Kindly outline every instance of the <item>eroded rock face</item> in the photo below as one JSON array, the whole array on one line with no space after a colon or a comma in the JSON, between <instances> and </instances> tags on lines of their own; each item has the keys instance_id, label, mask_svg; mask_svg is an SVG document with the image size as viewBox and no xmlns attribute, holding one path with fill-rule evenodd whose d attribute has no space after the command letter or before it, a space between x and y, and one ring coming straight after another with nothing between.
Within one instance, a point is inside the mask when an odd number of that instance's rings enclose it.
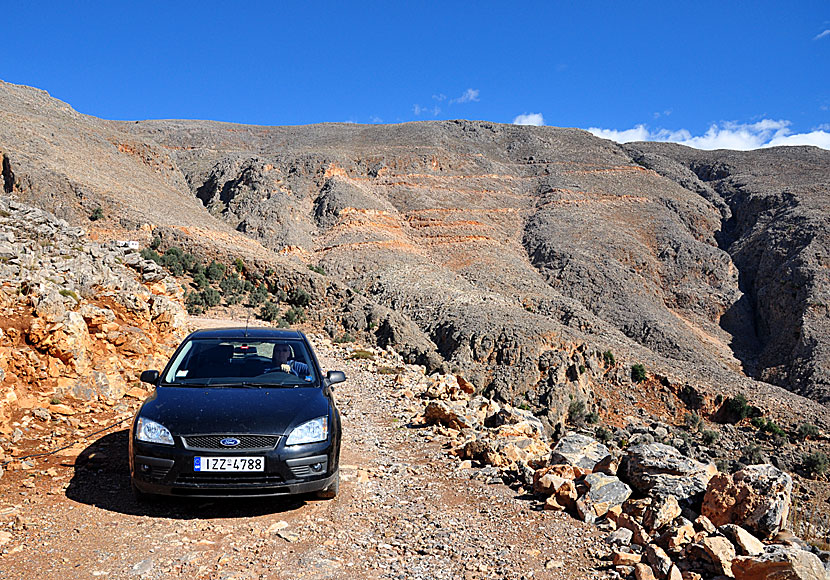
<instances>
[{"instance_id":1,"label":"eroded rock face","mask_svg":"<svg viewBox=\"0 0 830 580\"><path fill-rule=\"evenodd\" d=\"M792 479L789 475L769 464L748 466L732 475L718 474L710 480L704 497L702 511L715 525L736 524L751 531L762 538L770 538L785 526L791 505Z\"/></svg>"},{"instance_id":2,"label":"eroded rock face","mask_svg":"<svg viewBox=\"0 0 830 580\"><path fill-rule=\"evenodd\" d=\"M713 464L705 464L685 457L676 448L658 443L633 446L622 459L619 472L625 480L637 490L657 497L674 496L681 504L692 505L699 503L710 479L718 471Z\"/></svg>"}]
</instances>

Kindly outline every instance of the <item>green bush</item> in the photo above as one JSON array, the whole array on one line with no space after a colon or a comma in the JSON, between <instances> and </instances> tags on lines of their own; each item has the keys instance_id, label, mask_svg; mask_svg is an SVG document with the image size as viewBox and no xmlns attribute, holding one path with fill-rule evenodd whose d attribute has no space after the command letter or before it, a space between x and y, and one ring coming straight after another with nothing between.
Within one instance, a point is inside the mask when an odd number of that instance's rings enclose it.
<instances>
[{"instance_id":1,"label":"green bush","mask_svg":"<svg viewBox=\"0 0 830 580\"><path fill-rule=\"evenodd\" d=\"M192 279L194 284L197 288L197 289L202 290L208 287L209 285L208 281L203 272L199 273L193 275Z\"/></svg>"},{"instance_id":2,"label":"green bush","mask_svg":"<svg viewBox=\"0 0 830 580\"><path fill-rule=\"evenodd\" d=\"M297 288L292 291L290 297L289 302L297 306L305 307L309 305L311 301L311 296L305 290L301 288Z\"/></svg>"},{"instance_id":3,"label":"green bush","mask_svg":"<svg viewBox=\"0 0 830 580\"><path fill-rule=\"evenodd\" d=\"M102 219L104 216L103 210L100 206L96 208L90 213L89 218L92 221L96 221Z\"/></svg>"},{"instance_id":4,"label":"green bush","mask_svg":"<svg viewBox=\"0 0 830 580\"><path fill-rule=\"evenodd\" d=\"M638 363L631 366L631 377L633 381L637 383L641 383L645 381L647 377L645 367L641 364Z\"/></svg>"},{"instance_id":5,"label":"green bush","mask_svg":"<svg viewBox=\"0 0 830 580\"><path fill-rule=\"evenodd\" d=\"M155 250L153 251L158 250L158 249L161 245L162 241L160 237L158 236L154 236L150 244L150 249Z\"/></svg>"},{"instance_id":6,"label":"green bush","mask_svg":"<svg viewBox=\"0 0 830 580\"><path fill-rule=\"evenodd\" d=\"M696 412L692 411L684 415L684 423L689 430L694 431L699 430L702 424L702 419Z\"/></svg>"},{"instance_id":7,"label":"green bush","mask_svg":"<svg viewBox=\"0 0 830 580\"><path fill-rule=\"evenodd\" d=\"M303 322L305 319L305 311L302 307L296 306L291 308L285 313L284 317L287 322L292 325L296 323Z\"/></svg>"},{"instance_id":8,"label":"green bush","mask_svg":"<svg viewBox=\"0 0 830 580\"><path fill-rule=\"evenodd\" d=\"M610 350L608 350L603 353L603 362L604 362L606 366L611 367L615 365L615 358L613 354Z\"/></svg>"},{"instance_id":9,"label":"green bush","mask_svg":"<svg viewBox=\"0 0 830 580\"><path fill-rule=\"evenodd\" d=\"M761 417L753 417L750 422L754 426L760 430L771 434L778 437L785 436L786 432L778 425L774 421Z\"/></svg>"},{"instance_id":10,"label":"green bush","mask_svg":"<svg viewBox=\"0 0 830 580\"><path fill-rule=\"evenodd\" d=\"M748 404L747 400L743 394L739 394L734 397L727 398L724 402L722 407L727 419L732 422L738 422L743 419L749 417L760 417L760 411L758 408Z\"/></svg>"},{"instance_id":11,"label":"green bush","mask_svg":"<svg viewBox=\"0 0 830 580\"><path fill-rule=\"evenodd\" d=\"M326 274L325 270L321 267L309 264L308 266L309 270L310 270L322 275L326 275Z\"/></svg>"},{"instance_id":12,"label":"green bush","mask_svg":"<svg viewBox=\"0 0 830 580\"><path fill-rule=\"evenodd\" d=\"M241 273L245 271L245 266L244 261L240 258L236 258L234 262L234 266L235 266L237 272Z\"/></svg>"},{"instance_id":13,"label":"green bush","mask_svg":"<svg viewBox=\"0 0 830 580\"><path fill-rule=\"evenodd\" d=\"M269 300L261 306L259 314L259 318L266 321L271 322L277 320L280 316L280 308L278 304L271 300Z\"/></svg>"},{"instance_id":14,"label":"green bush","mask_svg":"<svg viewBox=\"0 0 830 580\"><path fill-rule=\"evenodd\" d=\"M804 440L810 437L817 437L819 434L819 429L817 426L807 423L802 423L797 426L796 432L796 436L800 439Z\"/></svg>"},{"instance_id":15,"label":"green bush","mask_svg":"<svg viewBox=\"0 0 830 580\"><path fill-rule=\"evenodd\" d=\"M608 429L603 426L598 426L595 431L595 437L600 443L607 444L612 438L612 433Z\"/></svg>"},{"instance_id":16,"label":"green bush","mask_svg":"<svg viewBox=\"0 0 830 580\"><path fill-rule=\"evenodd\" d=\"M360 360L364 359L369 360L374 360L374 355L372 352L362 349L356 349L347 357L350 359L355 359Z\"/></svg>"},{"instance_id":17,"label":"green bush","mask_svg":"<svg viewBox=\"0 0 830 580\"><path fill-rule=\"evenodd\" d=\"M600 419L600 417L598 413L594 411L591 411L585 415L585 419L586 423L591 424L595 424L599 423Z\"/></svg>"},{"instance_id":18,"label":"green bush","mask_svg":"<svg viewBox=\"0 0 830 580\"><path fill-rule=\"evenodd\" d=\"M347 332L337 338L333 339L333 342L341 344L346 343L354 342L354 337L353 339L352 335Z\"/></svg>"},{"instance_id":19,"label":"green bush","mask_svg":"<svg viewBox=\"0 0 830 580\"><path fill-rule=\"evenodd\" d=\"M805 471L812 476L821 476L825 474L830 466L830 460L826 454L822 452L813 452L802 455L802 466Z\"/></svg>"},{"instance_id":20,"label":"green bush","mask_svg":"<svg viewBox=\"0 0 830 580\"><path fill-rule=\"evenodd\" d=\"M254 306L259 305L263 303L268 299L269 295L268 291L264 284L260 284L249 294L248 301L249 305Z\"/></svg>"},{"instance_id":21,"label":"green bush","mask_svg":"<svg viewBox=\"0 0 830 580\"><path fill-rule=\"evenodd\" d=\"M702 439L705 445L711 445L719 439L720 435L718 431L705 429L701 433Z\"/></svg>"},{"instance_id":22,"label":"green bush","mask_svg":"<svg viewBox=\"0 0 830 580\"><path fill-rule=\"evenodd\" d=\"M77 302L80 302L80 298L78 296L74 291L67 289L61 289L60 291L59 289L59 294L64 297L69 297L73 299Z\"/></svg>"},{"instance_id":23,"label":"green bush","mask_svg":"<svg viewBox=\"0 0 830 580\"><path fill-rule=\"evenodd\" d=\"M746 447L741 458L742 462L748 465L755 465L763 463L766 461L760 446L752 444Z\"/></svg>"},{"instance_id":24,"label":"green bush","mask_svg":"<svg viewBox=\"0 0 830 580\"><path fill-rule=\"evenodd\" d=\"M568 409L568 420L571 424L580 425L584 423L587 411L586 410L586 406L584 401L577 399L575 399L570 402Z\"/></svg>"},{"instance_id":25,"label":"green bush","mask_svg":"<svg viewBox=\"0 0 830 580\"><path fill-rule=\"evenodd\" d=\"M221 294L215 289L209 287L202 291L201 293L204 299L206 306L211 307L219 305L221 301Z\"/></svg>"},{"instance_id":26,"label":"green bush","mask_svg":"<svg viewBox=\"0 0 830 580\"><path fill-rule=\"evenodd\" d=\"M206 304L201 292L188 292L185 297L185 303L187 312L191 315L200 315L204 313Z\"/></svg>"},{"instance_id":27,"label":"green bush","mask_svg":"<svg viewBox=\"0 0 830 580\"><path fill-rule=\"evenodd\" d=\"M148 260L152 260L158 264L162 264L162 256L158 254L155 250L148 248L140 250L139 254L142 259Z\"/></svg>"},{"instance_id":28,"label":"green bush","mask_svg":"<svg viewBox=\"0 0 830 580\"><path fill-rule=\"evenodd\" d=\"M214 260L213 259L207 268L206 273L207 278L213 281L219 282L224 276L226 269L225 265Z\"/></svg>"}]
</instances>

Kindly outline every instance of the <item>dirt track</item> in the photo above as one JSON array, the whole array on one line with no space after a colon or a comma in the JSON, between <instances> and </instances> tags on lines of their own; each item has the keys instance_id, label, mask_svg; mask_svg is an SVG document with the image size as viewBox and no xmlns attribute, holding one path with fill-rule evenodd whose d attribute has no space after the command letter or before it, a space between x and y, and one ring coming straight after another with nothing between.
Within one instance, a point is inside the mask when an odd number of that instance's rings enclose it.
<instances>
[{"instance_id":1,"label":"dirt track","mask_svg":"<svg viewBox=\"0 0 830 580\"><path fill-rule=\"evenodd\" d=\"M127 431L120 426L94 439L77 457L55 455L37 460L32 469L9 471L0 482L0 543L0 579L117 578L261 579L292 578L604 578L604 573L590 570L597 563L589 556L601 550L596 530L563 514L537 511L533 503L502 484L490 485L470 478L471 470L463 470L430 436L430 430L409 425L413 402L399 395L391 377L370 372L365 361L344 360L342 346L317 348L324 368L345 370L349 380L337 389L338 404L344 417L341 496L329 502L298 498L267 500L135 502L130 490L127 463ZM102 427L114 417L100 417Z\"/></svg>"}]
</instances>

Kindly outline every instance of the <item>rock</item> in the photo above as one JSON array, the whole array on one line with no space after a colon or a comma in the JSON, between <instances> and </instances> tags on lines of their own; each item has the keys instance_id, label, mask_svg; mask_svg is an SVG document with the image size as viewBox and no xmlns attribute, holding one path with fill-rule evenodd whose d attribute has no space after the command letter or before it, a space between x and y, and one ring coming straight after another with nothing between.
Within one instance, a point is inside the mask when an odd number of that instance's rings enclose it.
<instances>
[{"instance_id":1,"label":"rock","mask_svg":"<svg viewBox=\"0 0 830 580\"><path fill-rule=\"evenodd\" d=\"M589 488L587 493L576 502L577 511L584 521L591 521L597 517L603 517L610 507L620 505L629 498L632 492L631 488L616 477L607 475L603 473L592 473L585 476L583 481Z\"/></svg>"},{"instance_id":2,"label":"rock","mask_svg":"<svg viewBox=\"0 0 830 580\"><path fill-rule=\"evenodd\" d=\"M572 465L591 470L600 462L606 459L610 454L606 446L587 436L576 433L569 433L562 438L551 451L550 464L563 464Z\"/></svg>"},{"instance_id":3,"label":"rock","mask_svg":"<svg viewBox=\"0 0 830 580\"><path fill-rule=\"evenodd\" d=\"M735 548L727 538L718 536L710 536L702 539L701 544L711 563L717 575L733 576L731 568L733 560L736 556Z\"/></svg>"},{"instance_id":4,"label":"rock","mask_svg":"<svg viewBox=\"0 0 830 580\"><path fill-rule=\"evenodd\" d=\"M443 401L431 401L426 407L424 413L426 421L430 424L440 424L458 430L474 428L474 424L470 417L467 416L467 410L466 406L460 403Z\"/></svg>"},{"instance_id":5,"label":"rock","mask_svg":"<svg viewBox=\"0 0 830 580\"><path fill-rule=\"evenodd\" d=\"M657 580L650 566L642 563L639 563L635 565L634 571L635 579L638 580Z\"/></svg>"},{"instance_id":6,"label":"rock","mask_svg":"<svg viewBox=\"0 0 830 580\"><path fill-rule=\"evenodd\" d=\"M735 524L726 524L719 527L719 531L727 537L737 549L738 555L748 556L752 556L760 554L764 551L764 544L749 532L743 528Z\"/></svg>"},{"instance_id":7,"label":"rock","mask_svg":"<svg viewBox=\"0 0 830 580\"><path fill-rule=\"evenodd\" d=\"M680 516L682 511L675 496L665 496L656 498L646 510L643 519L643 526L650 531L656 531L661 529Z\"/></svg>"},{"instance_id":8,"label":"rock","mask_svg":"<svg viewBox=\"0 0 830 580\"><path fill-rule=\"evenodd\" d=\"M638 545L644 546L648 544L652 541L651 537L639 522L628 514L622 513L617 519L617 523L618 527L627 529L633 532L632 538L632 542Z\"/></svg>"},{"instance_id":9,"label":"rock","mask_svg":"<svg viewBox=\"0 0 830 580\"><path fill-rule=\"evenodd\" d=\"M613 566L633 566L641 562L642 558L641 554L637 554L625 552L619 552L617 551L613 553L612 560Z\"/></svg>"},{"instance_id":10,"label":"rock","mask_svg":"<svg viewBox=\"0 0 830 580\"><path fill-rule=\"evenodd\" d=\"M613 546L629 546L631 543L633 535L632 531L626 528L619 528L608 535L604 541Z\"/></svg>"},{"instance_id":11,"label":"rock","mask_svg":"<svg viewBox=\"0 0 830 580\"><path fill-rule=\"evenodd\" d=\"M658 578L665 579L672 565L672 560L664 550L655 544L647 544L645 551L645 556L654 573Z\"/></svg>"},{"instance_id":12,"label":"rock","mask_svg":"<svg viewBox=\"0 0 830 580\"><path fill-rule=\"evenodd\" d=\"M681 524L673 524L660 536L656 540L658 544L670 553L675 554L680 554L685 547L692 542L695 536L695 531L692 523L685 519Z\"/></svg>"},{"instance_id":13,"label":"rock","mask_svg":"<svg viewBox=\"0 0 830 580\"><path fill-rule=\"evenodd\" d=\"M674 496L681 505L697 505L705 492L707 483L718 470L713 464L704 464L686 457L673 447L658 443L653 443L631 447L621 461L619 473L636 491L658 497Z\"/></svg>"},{"instance_id":14,"label":"rock","mask_svg":"<svg viewBox=\"0 0 830 580\"><path fill-rule=\"evenodd\" d=\"M782 529L786 524L791 503L792 483L791 477L774 466L767 464L748 466L732 475L719 474L710 481L703 501L702 514L707 515L716 526L732 523L739 525L762 538L769 538Z\"/></svg>"},{"instance_id":15,"label":"rock","mask_svg":"<svg viewBox=\"0 0 830 580\"><path fill-rule=\"evenodd\" d=\"M827 580L827 574L820 560L815 554L793 547L774 545L766 547L763 553L752 556L739 556L732 563L732 572L736 580L765 580L769 579L794 580Z\"/></svg>"}]
</instances>

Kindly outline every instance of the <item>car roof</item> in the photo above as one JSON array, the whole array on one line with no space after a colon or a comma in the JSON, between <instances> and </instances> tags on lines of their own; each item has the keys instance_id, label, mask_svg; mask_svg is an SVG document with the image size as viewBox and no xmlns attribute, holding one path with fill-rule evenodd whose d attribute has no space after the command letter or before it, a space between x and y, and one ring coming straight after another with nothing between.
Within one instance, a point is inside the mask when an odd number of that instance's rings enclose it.
<instances>
[{"instance_id":1,"label":"car roof","mask_svg":"<svg viewBox=\"0 0 830 580\"><path fill-rule=\"evenodd\" d=\"M305 339L304 335L300 331L269 328L265 327L232 327L228 328L205 329L198 330L190 334L187 339L239 339L243 338L274 339Z\"/></svg>"}]
</instances>

